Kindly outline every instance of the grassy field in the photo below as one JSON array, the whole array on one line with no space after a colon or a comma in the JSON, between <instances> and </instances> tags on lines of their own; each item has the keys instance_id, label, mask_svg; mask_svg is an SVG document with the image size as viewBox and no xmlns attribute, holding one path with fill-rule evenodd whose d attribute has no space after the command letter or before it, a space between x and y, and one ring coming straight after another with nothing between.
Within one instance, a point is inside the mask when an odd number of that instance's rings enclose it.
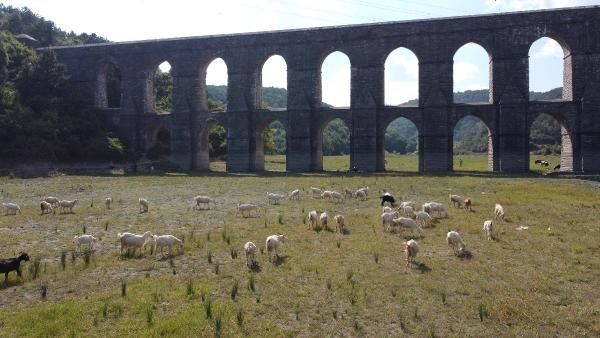
<instances>
[{"instance_id":1,"label":"grassy field","mask_svg":"<svg viewBox=\"0 0 600 338\"><path fill-rule=\"evenodd\" d=\"M250 175L213 173L202 176L175 174L107 177L85 176L20 179L0 178L2 202L15 201L23 206L23 215L0 216L0 257L13 257L20 251L27 251L33 259L23 265L22 281L12 272L7 283L0 287L0 336L357 336L600 336L600 185L594 181L564 178L394 175L349 176L340 174ZM473 213L449 207L449 215L414 237L421 245L416 268L405 268L402 242L412 237L410 230L395 234L382 232L377 195L385 188L401 199L411 199L418 203L434 200L448 204L448 192L474 199ZM120 258L116 232L142 232L148 230L158 234L172 234L185 239L184 253L170 257L151 253L149 246L142 258ZM248 270L241 245L250 240L263 248L265 236L279 232L288 236L277 263L269 263L265 252L257 255L259 271ZM342 191L344 187L370 186L371 199L363 202L352 200L336 203L307 198L310 185ZM346 215L348 234L307 230L305 213L314 209ZM79 201L74 214L39 215L37 201L46 194ZM474 257L462 260L448 251L444 236L448 230L459 230ZM497 238L488 242L481 230L483 221L490 218L495 202L505 205L507 222L495 222ZM102 238L91 254L75 253L72 239L84 232ZM302 188L302 200L268 205L265 192L286 192ZM201 193L217 198L217 209L206 211L191 210L191 198ZM261 205L260 217L244 218L234 215L237 202L251 202ZM138 214L137 198L144 197L150 201L150 212ZM102 201L107 195L113 198L113 209L105 210Z\"/></svg>"}]
</instances>

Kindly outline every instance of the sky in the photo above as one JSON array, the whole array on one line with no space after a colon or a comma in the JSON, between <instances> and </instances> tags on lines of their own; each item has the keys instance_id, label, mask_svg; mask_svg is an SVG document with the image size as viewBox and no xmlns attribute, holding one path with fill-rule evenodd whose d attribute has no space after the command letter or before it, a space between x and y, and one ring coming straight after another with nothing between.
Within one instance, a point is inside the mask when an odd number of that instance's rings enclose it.
<instances>
[{"instance_id":1,"label":"sky","mask_svg":"<svg viewBox=\"0 0 600 338\"><path fill-rule=\"evenodd\" d=\"M95 33L112 41L127 41L261 31L432 18L591 5L600 5L600 0L440 0L436 1L410 0L223 0L216 1L160 0L0 0L2 4L17 7L27 7L39 15L54 22L61 29L78 33ZM412 53L404 48L393 52L386 61L385 85L386 91L385 96L386 104L399 104L418 97L418 61ZM562 85L562 49L555 41L546 38L536 41L530 50L530 90L545 91ZM454 60L454 91L459 91L488 88L489 57L483 49L473 44L467 44L457 51ZM337 52L325 59L322 70L323 101L336 106L349 106L350 80L350 62L344 54ZM263 87L286 87L286 64L282 57L271 57L263 68ZM227 84L226 64L221 60L216 60L208 67L207 84ZM167 70L168 66L164 65L160 69Z\"/></svg>"}]
</instances>

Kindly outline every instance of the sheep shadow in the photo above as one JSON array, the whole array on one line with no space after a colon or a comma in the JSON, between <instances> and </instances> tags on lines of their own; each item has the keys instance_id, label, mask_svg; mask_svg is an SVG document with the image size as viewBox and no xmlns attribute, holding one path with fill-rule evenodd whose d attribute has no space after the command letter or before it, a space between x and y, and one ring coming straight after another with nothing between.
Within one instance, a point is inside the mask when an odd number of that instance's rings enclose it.
<instances>
[{"instance_id":1,"label":"sheep shadow","mask_svg":"<svg viewBox=\"0 0 600 338\"><path fill-rule=\"evenodd\" d=\"M405 239L403 240L408 241L412 239L416 240L420 240L426 237L422 234L418 234L420 235L400 235L400 238Z\"/></svg>"},{"instance_id":2,"label":"sheep shadow","mask_svg":"<svg viewBox=\"0 0 600 338\"><path fill-rule=\"evenodd\" d=\"M285 255L286 256L276 256L276 257L275 261L271 262L277 267L285 263L287 260L289 256Z\"/></svg>"},{"instance_id":3,"label":"sheep shadow","mask_svg":"<svg viewBox=\"0 0 600 338\"><path fill-rule=\"evenodd\" d=\"M424 263L417 263L416 269L422 273L431 272L429 271L433 270Z\"/></svg>"},{"instance_id":4,"label":"sheep shadow","mask_svg":"<svg viewBox=\"0 0 600 338\"><path fill-rule=\"evenodd\" d=\"M183 252L179 252L175 253L170 253L172 254L166 253L167 254L160 253L156 253L154 254L158 257L159 255L158 261L166 261L176 257L184 255L183 254Z\"/></svg>"},{"instance_id":5,"label":"sheep shadow","mask_svg":"<svg viewBox=\"0 0 600 338\"><path fill-rule=\"evenodd\" d=\"M255 261L249 266L248 265L249 270L253 271L251 272L257 272L255 273L261 272L262 269L259 263Z\"/></svg>"},{"instance_id":6,"label":"sheep shadow","mask_svg":"<svg viewBox=\"0 0 600 338\"><path fill-rule=\"evenodd\" d=\"M343 235L349 235L351 234L350 230L349 230L345 228L344 228L340 230L340 233Z\"/></svg>"},{"instance_id":7,"label":"sheep shadow","mask_svg":"<svg viewBox=\"0 0 600 338\"><path fill-rule=\"evenodd\" d=\"M24 284L24 282L22 278L18 278L13 280L9 279L4 281L0 283L0 290L2 290L17 286Z\"/></svg>"},{"instance_id":8,"label":"sheep shadow","mask_svg":"<svg viewBox=\"0 0 600 338\"><path fill-rule=\"evenodd\" d=\"M473 257L472 253L468 250L465 250L461 252L455 255L462 261L463 260L471 260Z\"/></svg>"}]
</instances>

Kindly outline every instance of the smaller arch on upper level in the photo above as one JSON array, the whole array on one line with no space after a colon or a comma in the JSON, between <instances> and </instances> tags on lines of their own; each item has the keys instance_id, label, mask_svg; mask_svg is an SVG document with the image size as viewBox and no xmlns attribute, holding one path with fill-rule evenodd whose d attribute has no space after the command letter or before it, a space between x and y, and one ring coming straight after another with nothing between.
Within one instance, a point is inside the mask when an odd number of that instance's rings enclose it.
<instances>
[{"instance_id":1,"label":"smaller arch on upper level","mask_svg":"<svg viewBox=\"0 0 600 338\"><path fill-rule=\"evenodd\" d=\"M326 55L322 60L320 68L321 72L320 81L320 89L322 106L341 107L350 107L351 103L351 68L352 64L348 54L338 50L333 50Z\"/></svg>"},{"instance_id":2,"label":"smaller arch on upper level","mask_svg":"<svg viewBox=\"0 0 600 338\"><path fill-rule=\"evenodd\" d=\"M260 64L257 81L257 107L264 109L278 110L287 109L287 63L284 57L278 54L271 54Z\"/></svg>"},{"instance_id":3,"label":"smaller arch on upper level","mask_svg":"<svg viewBox=\"0 0 600 338\"><path fill-rule=\"evenodd\" d=\"M201 75L200 92L201 100L206 106L204 108L211 112L227 112L228 86L228 67L224 58L220 55L215 55L211 60L204 64L201 70Z\"/></svg>"},{"instance_id":4,"label":"smaller arch on upper level","mask_svg":"<svg viewBox=\"0 0 600 338\"><path fill-rule=\"evenodd\" d=\"M171 113L173 110L173 89L174 83L173 70L170 62L166 60L156 65L153 70L152 88L151 96L153 101L153 111L158 114L162 114Z\"/></svg>"},{"instance_id":5,"label":"smaller arch on upper level","mask_svg":"<svg viewBox=\"0 0 600 338\"><path fill-rule=\"evenodd\" d=\"M115 60L109 60L102 63L97 74L95 91L94 95L95 107L104 109L117 108L121 108L122 88L122 77L121 70Z\"/></svg>"},{"instance_id":6,"label":"smaller arch on upper level","mask_svg":"<svg viewBox=\"0 0 600 338\"><path fill-rule=\"evenodd\" d=\"M475 40L465 43L457 49L453 55L453 101L456 103L489 103L493 102L493 87L491 81L493 64L491 50L478 42L470 42ZM488 92L481 95L480 90L485 90Z\"/></svg>"},{"instance_id":7,"label":"smaller arch on upper level","mask_svg":"<svg viewBox=\"0 0 600 338\"><path fill-rule=\"evenodd\" d=\"M384 99L386 105L403 105L418 106L419 96L419 59L413 51L405 47L398 47L393 50L389 51L386 55L384 66Z\"/></svg>"},{"instance_id":8,"label":"smaller arch on upper level","mask_svg":"<svg viewBox=\"0 0 600 338\"><path fill-rule=\"evenodd\" d=\"M573 96L572 87L572 67L571 52L567 43L556 34L547 33L531 42L528 52L529 58L529 92L545 92L557 88L562 87L562 94L560 99L565 100L572 100Z\"/></svg>"}]
</instances>

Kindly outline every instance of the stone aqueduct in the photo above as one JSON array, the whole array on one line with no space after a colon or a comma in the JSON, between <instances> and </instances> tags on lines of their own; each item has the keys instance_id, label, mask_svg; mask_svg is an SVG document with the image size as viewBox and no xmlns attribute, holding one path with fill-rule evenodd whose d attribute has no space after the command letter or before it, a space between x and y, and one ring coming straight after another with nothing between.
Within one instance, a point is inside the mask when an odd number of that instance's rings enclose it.
<instances>
[{"instance_id":1,"label":"stone aqueduct","mask_svg":"<svg viewBox=\"0 0 600 338\"><path fill-rule=\"evenodd\" d=\"M162 125L169 129L171 137L171 160L183 169L202 170L208 168L208 131L216 121L226 127L228 149L227 170L239 172L258 171L264 168L262 131L274 120L280 120L287 129L287 170L305 172L322 170L322 130L329 121L339 117L349 126L351 133L350 163L366 171L385 171L383 142L386 126L397 117L405 117L415 124L419 133L419 172L449 171L453 169L452 140L454 124L467 114L479 117L489 129L489 170L505 172L529 171L529 127L537 115L547 112L562 124L561 171L600 172L600 6L565 9L310 29L116 43L53 48L60 62L66 65L71 77L91 103L104 110L133 149L148 149L148 131ZM541 37L551 37L562 46L564 53L564 88L562 101L529 101L528 54L531 44ZM453 57L458 48L469 42L480 44L489 53L489 103L472 105L453 103ZM387 55L398 47L406 47L419 59L419 101L416 107L385 106L384 101L384 65ZM351 106L347 108L324 108L321 102L321 65L326 56L335 50L345 53L351 61ZM261 71L263 63L272 55L281 55L287 63L288 105L285 111L261 110ZM207 65L216 58L223 58L228 68L228 107L226 113L212 113L208 111L205 80ZM174 79L173 108L171 114L157 114L154 107L153 80L154 69L163 61L169 61ZM121 104L119 109L107 109L106 70L109 64L121 70Z\"/></svg>"}]
</instances>

